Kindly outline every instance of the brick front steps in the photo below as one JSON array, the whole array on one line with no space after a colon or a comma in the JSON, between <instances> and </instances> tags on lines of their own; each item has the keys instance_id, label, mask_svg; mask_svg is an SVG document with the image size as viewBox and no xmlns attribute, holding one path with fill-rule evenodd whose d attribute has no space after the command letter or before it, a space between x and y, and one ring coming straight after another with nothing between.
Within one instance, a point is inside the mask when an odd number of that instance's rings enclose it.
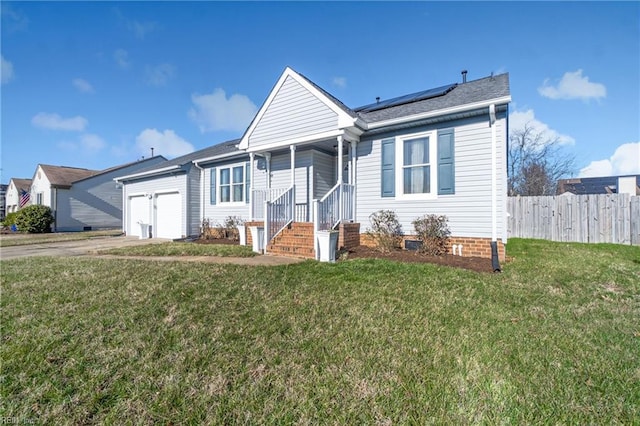
<instances>
[{"instance_id":1,"label":"brick front steps","mask_svg":"<svg viewBox=\"0 0 640 426\"><path fill-rule=\"evenodd\" d=\"M277 235L271 243L267 247L267 253L277 255L315 259L314 236L314 229L312 223L294 222L286 227L281 233Z\"/></svg>"}]
</instances>

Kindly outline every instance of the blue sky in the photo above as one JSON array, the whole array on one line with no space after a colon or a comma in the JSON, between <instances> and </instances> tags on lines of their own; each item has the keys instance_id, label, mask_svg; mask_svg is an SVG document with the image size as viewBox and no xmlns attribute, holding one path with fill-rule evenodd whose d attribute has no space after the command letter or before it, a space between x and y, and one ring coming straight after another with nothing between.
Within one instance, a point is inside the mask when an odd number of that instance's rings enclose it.
<instances>
[{"instance_id":1,"label":"blue sky","mask_svg":"<svg viewBox=\"0 0 640 426\"><path fill-rule=\"evenodd\" d=\"M240 136L286 66L293 67L351 107L372 103L377 95L384 99L460 81L460 71L467 68L469 80L509 71L512 97L510 127L515 128L528 122L552 138L558 137L577 160L575 176L640 173L640 2L585 2L451 2L267 2L2 2L1 42L1 148L2 183L13 177L31 177L38 163L101 169L150 156L150 147L169 158Z\"/></svg>"}]
</instances>

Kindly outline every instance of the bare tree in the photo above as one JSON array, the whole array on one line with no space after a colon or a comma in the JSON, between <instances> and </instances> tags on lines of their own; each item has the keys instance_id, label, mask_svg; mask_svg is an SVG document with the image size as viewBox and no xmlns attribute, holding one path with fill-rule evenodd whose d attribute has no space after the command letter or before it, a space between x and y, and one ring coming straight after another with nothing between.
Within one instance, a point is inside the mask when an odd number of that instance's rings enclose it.
<instances>
[{"instance_id":1,"label":"bare tree","mask_svg":"<svg viewBox=\"0 0 640 426\"><path fill-rule=\"evenodd\" d=\"M575 156L567 152L561 144L559 138L548 138L544 131L539 131L526 122L523 128L513 129L510 133L508 155L508 192L509 196L521 195L525 196L546 195L556 195L557 180L574 173Z\"/></svg>"}]
</instances>

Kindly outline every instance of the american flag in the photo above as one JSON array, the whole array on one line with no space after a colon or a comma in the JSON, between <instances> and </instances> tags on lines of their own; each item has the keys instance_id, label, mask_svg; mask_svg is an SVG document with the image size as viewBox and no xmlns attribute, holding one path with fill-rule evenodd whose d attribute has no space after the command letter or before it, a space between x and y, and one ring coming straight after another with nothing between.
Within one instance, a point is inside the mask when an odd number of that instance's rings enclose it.
<instances>
[{"instance_id":1,"label":"american flag","mask_svg":"<svg viewBox=\"0 0 640 426\"><path fill-rule=\"evenodd\" d=\"M26 191L22 190L21 193L19 203L19 207L21 208L23 207L29 202L30 198L30 193Z\"/></svg>"}]
</instances>

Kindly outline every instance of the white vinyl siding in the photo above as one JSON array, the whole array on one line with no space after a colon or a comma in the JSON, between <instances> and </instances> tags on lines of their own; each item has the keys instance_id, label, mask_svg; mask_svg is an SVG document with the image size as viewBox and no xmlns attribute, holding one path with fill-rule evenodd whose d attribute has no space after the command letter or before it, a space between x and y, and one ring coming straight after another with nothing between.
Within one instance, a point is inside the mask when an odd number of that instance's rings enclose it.
<instances>
[{"instance_id":1,"label":"white vinyl siding","mask_svg":"<svg viewBox=\"0 0 640 426\"><path fill-rule=\"evenodd\" d=\"M202 204L204 207L204 218L209 220L212 225L222 225L227 217L232 216L236 216L245 220L249 220L249 206L246 202L238 203L222 203L218 200L216 204L211 205L211 173L213 169L217 175L221 169L232 167L244 167L245 162L220 165L216 163L215 167L208 167L204 168L204 199ZM257 169L258 161L256 161L256 168L254 174L254 180L265 181L266 171ZM219 176L216 176L216 196L220 198Z\"/></svg>"},{"instance_id":2,"label":"white vinyl siding","mask_svg":"<svg viewBox=\"0 0 640 426\"><path fill-rule=\"evenodd\" d=\"M446 123L446 128L455 128L455 194L427 199L407 199L398 197L381 198L381 139L385 139L389 136L362 141L358 144L357 197L357 222L361 222L361 229L364 233L370 226L369 215L383 208L395 211L399 217L404 233L411 235L414 231L411 222L418 217L427 214L447 215L453 236L481 237L491 238L491 132L487 115L453 122ZM505 152L506 148L506 120L505 113L500 113L496 122L497 144L496 160L498 176L498 201L497 212L505 212L506 194L505 180L506 170ZM503 219L498 217L498 236L507 237ZM422 129L436 137L438 127L434 126ZM432 182L432 192L437 193L435 182ZM437 158L437 152L431 152L432 159ZM397 157L395 163L402 162L402 157ZM409 130L406 134L417 133Z\"/></svg>"},{"instance_id":3,"label":"white vinyl siding","mask_svg":"<svg viewBox=\"0 0 640 426\"><path fill-rule=\"evenodd\" d=\"M119 176L134 173L139 170L165 161L161 156L141 162L132 164L128 166L79 181L73 184L70 189L53 188L51 191L52 195L52 208L56 208L56 231L80 231L84 229L104 229L123 228L123 190L121 184L117 184L113 179Z\"/></svg>"},{"instance_id":4,"label":"white vinyl siding","mask_svg":"<svg viewBox=\"0 0 640 426\"><path fill-rule=\"evenodd\" d=\"M330 131L336 130L338 123L338 114L330 108L295 80L291 77L287 77L279 91L275 96L268 108L255 127L249 138L249 147L255 147L271 144Z\"/></svg>"},{"instance_id":5,"label":"white vinyl siding","mask_svg":"<svg viewBox=\"0 0 640 426\"><path fill-rule=\"evenodd\" d=\"M321 199L337 182L336 164L337 160L336 157L327 154L323 152L315 151L313 153L313 175L314 179L313 198L316 199Z\"/></svg>"},{"instance_id":6,"label":"white vinyl siding","mask_svg":"<svg viewBox=\"0 0 640 426\"><path fill-rule=\"evenodd\" d=\"M184 172L180 174L172 175L168 176L154 177L128 182L124 185L125 191L125 197L136 196L142 194L148 194L154 197L158 193L178 192L182 195L188 193L187 188L187 176ZM187 229L188 225L187 216L187 199L191 197L182 196L180 209L181 211L180 224L180 228L183 235L196 235L199 233L198 229L193 229L193 224L189 224L191 229ZM152 231L154 236L153 226L156 224L152 223ZM152 216L151 220L153 222L154 218Z\"/></svg>"}]
</instances>

